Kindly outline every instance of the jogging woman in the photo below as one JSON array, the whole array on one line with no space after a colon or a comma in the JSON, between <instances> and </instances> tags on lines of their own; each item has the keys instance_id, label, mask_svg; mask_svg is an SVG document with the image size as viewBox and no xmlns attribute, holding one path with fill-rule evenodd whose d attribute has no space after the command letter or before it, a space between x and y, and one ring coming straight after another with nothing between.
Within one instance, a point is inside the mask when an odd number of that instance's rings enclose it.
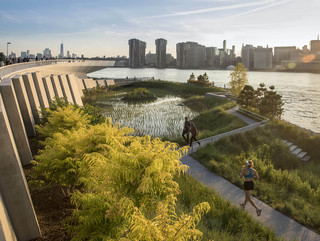
<instances>
[{"instance_id":1,"label":"jogging woman","mask_svg":"<svg viewBox=\"0 0 320 241\"><path fill-rule=\"evenodd\" d=\"M260 216L262 210L258 208L257 207L255 203L251 198L251 191L254 190L254 185L253 178L259 179L259 177L256 170L254 168L253 170L254 164L252 160L248 160L250 161L246 161L246 163L242 168L240 175L241 179L243 176L245 179L244 183L245 197L245 201L242 203L240 203L241 208L244 209L248 201L256 210L257 216Z\"/></svg>"}]
</instances>

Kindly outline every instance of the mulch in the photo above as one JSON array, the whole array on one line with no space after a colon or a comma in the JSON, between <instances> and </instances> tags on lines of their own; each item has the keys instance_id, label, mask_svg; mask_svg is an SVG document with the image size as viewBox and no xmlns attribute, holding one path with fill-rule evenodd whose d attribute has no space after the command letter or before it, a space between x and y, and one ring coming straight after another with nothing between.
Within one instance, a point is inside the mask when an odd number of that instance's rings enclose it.
<instances>
[{"instance_id":1,"label":"mulch","mask_svg":"<svg viewBox=\"0 0 320 241\"><path fill-rule=\"evenodd\" d=\"M40 228L42 237L35 239L31 241L66 241L71 240L71 236L67 233L64 227L63 223L66 218L71 216L73 207L68 197L64 197L59 187L59 186L38 187L36 188L29 186L30 193ZM28 173L30 173L30 169L26 167L25 172L28 181Z\"/></svg>"}]
</instances>

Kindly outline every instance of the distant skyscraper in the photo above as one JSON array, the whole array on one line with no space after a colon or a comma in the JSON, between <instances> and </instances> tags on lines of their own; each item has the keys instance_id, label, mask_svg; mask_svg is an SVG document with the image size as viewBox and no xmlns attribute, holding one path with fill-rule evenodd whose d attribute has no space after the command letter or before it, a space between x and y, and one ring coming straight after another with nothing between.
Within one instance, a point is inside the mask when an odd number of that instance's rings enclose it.
<instances>
[{"instance_id":1,"label":"distant skyscraper","mask_svg":"<svg viewBox=\"0 0 320 241\"><path fill-rule=\"evenodd\" d=\"M27 57L27 52L21 52L21 58L23 59Z\"/></svg>"},{"instance_id":2,"label":"distant skyscraper","mask_svg":"<svg viewBox=\"0 0 320 241\"><path fill-rule=\"evenodd\" d=\"M319 36L318 34L318 39L316 40L311 40L310 43L310 54L314 54L316 56L316 60L319 61L320 59L320 43Z\"/></svg>"},{"instance_id":3,"label":"distant skyscraper","mask_svg":"<svg viewBox=\"0 0 320 241\"><path fill-rule=\"evenodd\" d=\"M177 57L177 67L180 68L200 68L205 66L205 57L206 51L205 46L199 44L195 42L187 42L185 43L179 43L176 45Z\"/></svg>"},{"instance_id":4,"label":"distant skyscraper","mask_svg":"<svg viewBox=\"0 0 320 241\"><path fill-rule=\"evenodd\" d=\"M129 67L132 68L136 68L143 67L145 64L145 55L146 43L137 39L131 39L128 41L129 47Z\"/></svg>"},{"instance_id":5,"label":"distant skyscraper","mask_svg":"<svg viewBox=\"0 0 320 241\"><path fill-rule=\"evenodd\" d=\"M26 51L27 57L30 57L30 50L28 50Z\"/></svg>"},{"instance_id":6,"label":"distant skyscraper","mask_svg":"<svg viewBox=\"0 0 320 241\"><path fill-rule=\"evenodd\" d=\"M71 57L70 52L71 51L67 51L67 58L70 58Z\"/></svg>"},{"instance_id":7,"label":"distant skyscraper","mask_svg":"<svg viewBox=\"0 0 320 241\"><path fill-rule=\"evenodd\" d=\"M226 50L226 40L223 40L223 49Z\"/></svg>"},{"instance_id":8,"label":"distant skyscraper","mask_svg":"<svg viewBox=\"0 0 320 241\"><path fill-rule=\"evenodd\" d=\"M242 46L241 54L242 60L243 65L248 69L249 69L253 68L254 64L254 49L253 45L244 45L246 46Z\"/></svg>"},{"instance_id":9,"label":"distant skyscraper","mask_svg":"<svg viewBox=\"0 0 320 241\"><path fill-rule=\"evenodd\" d=\"M64 57L64 50L63 43L61 43L60 48L60 52L59 57L62 58Z\"/></svg>"},{"instance_id":10,"label":"distant skyscraper","mask_svg":"<svg viewBox=\"0 0 320 241\"><path fill-rule=\"evenodd\" d=\"M51 50L49 48L45 48L45 50L43 52L43 56L46 58L51 58Z\"/></svg>"},{"instance_id":11,"label":"distant skyscraper","mask_svg":"<svg viewBox=\"0 0 320 241\"><path fill-rule=\"evenodd\" d=\"M260 46L258 46L254 51L254 68L257 69L270 69L273 67L272 60L273 55L272 50L272 48L264 48Z\"/></svg>"},{"instance_id":12,"label":"distant skyscraper","mask_svg":"<svg viewBox=\"0 0 320 241\"><path fill-rule=\"evenodd\" d=\"M41 53L37 53L36 57L39 59L42 59L43 55Z\"/></svg>"},{"instance_id":13,"label":"distant skyscraper","mask_svg":"<svg viewBox=\"0 0 320 241\"><path fill-rule=\"evenodd\" d=\"M166 50L167 40L161 38L156 40L155 39L156 49L156 67L159 68L165 68L166 66Z\"/></svg>"},{"instance_id":14,"label":"distant skyscraper","mask_svg":"<svg viewBox=\"0 0 320 241\"><path fill-rule=\"evenodd\" d=\"M281 65L282 60L283 61L292 60L296 60L298 57L298 53L296 47L297 46L283 46L281 47L274 47L274 64L277 65Z\"/></svg>"}]
</instances>

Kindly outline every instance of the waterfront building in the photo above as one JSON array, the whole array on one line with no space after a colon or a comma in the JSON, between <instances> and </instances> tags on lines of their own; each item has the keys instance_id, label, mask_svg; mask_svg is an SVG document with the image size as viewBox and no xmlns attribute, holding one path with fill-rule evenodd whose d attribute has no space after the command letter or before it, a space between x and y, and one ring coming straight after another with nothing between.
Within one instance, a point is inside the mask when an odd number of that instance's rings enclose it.
<instances>
[{"instance_id":1,"label":"waterfront building","mask_svg":"<svg viewBox=\"0 0 320 241\"><path fill-rule=\"evenodd\" d=\"M151 67L155 67L156 66L157 58L157 54L156 54L149 52L150 53L146 54L145 61L146 61L146 65Z\"/></svg>"},{"instance_id":2,"label":"waterfront building","mask_svg":"<svg viewBox=\"0 0 320 241\"><path fill-rule=\"evenodd\" d=\"M31 59L35 59L35 55L33 54L29 54L29 58Z\"/></svg>"},{"instance_id":3,"label":"waterfront building","mask_svg":"<svg viewBox=\"0 0 320 241\"><path fill-rule=\"evenodd\" d=\"M206 47L206 57L205 64L206 62L206 67L212 68L216 67L217 57L217 47Z\"/></svg>"},{"instance_id":4,"label":"waterfront building","mask_svg":"<svg viewBox=\"0 0 320 241\"><path fill-rule=\"evenodd\" d=\"M21 57L22 59L27 58L27 52L23 51L21 53Z\"/></svg>"},{"instance_id":5,"label":"waterfront building","mask_svg":"<svg viewBox=\"0 0 320 241\"><path fill-rule=\"evenodd\" d=\"M223 50L226 50L226 40L223 40Z\"/></svg>"},{"instance_id":6,"label":"waterfront building","mask_svg":"<svg viewBox=\"0 0 320 241\"><path fill-rule=\"evenodd\" d=\"M16 54L14 52L11 52L10 56L9 54L9 58L16 58Z\"/></svg>"},{"instance_id":7,"label":"waterfront building","mask_svg":"<svg viewBox=\"0 0 320 241\"><path fill-rule=\"evenodd\" d=\"M206 54L205 46L199 44L195 42L187 42L185 43L179 43L176 45L177 57L177 67L180 68L198 68L205 67L205 52Z\"/></svg>"},{"instance_id":8,"label":"waterfront building","mask_svg":"<svg viewBox=\"0 0 320 241\"><path fill-rule=\"evenodd\" d=\"M167 40L161 38L156 40L155 39L156 49L156 67L159 68L165 68L166 66L166 50Z\"/></svg>"},{"instance_id":9,"label":"waterfront building","mask_svg":"<svg viewBox=\"0 0 320 241\"><path fill-rule=\"evenodd\" d=\"M43 57L44 56L40 53L37 53L36 57L39 59L42 59Z\"/></svg>"},{"instance_id":10,"label":"waterfront building","mask_svg":"<svg viewBox=\"0 0 320 241\"><path fill-rule=\"evenodd\" d=\"M64 47L62 42L60 46L60 51L59 58L63 58L64 56Z\"/></svg>"},{"instance_id":11,"label":"waterfront building","mask_svg":"<svg viewBox=\"0 0 320 241\"><path fill-rule=\"evenodd\" d=\"M146 43L137 39L131 39L128 41L129 47L129 67L131 68L135 68L144 67L145 63L145 55Z\"/></svg>"},{"instance_id":12,"label":"waterfront building","mask_svg":"<svg viewBox=\"0 0 320 241\"><path fill-rule=\"evenodd\" d=\"M260 46L258 46L254 51L254 69L270 69L273 67L272 60L273 55L272 48L264 48Z\"/></svg>"},{"instance_id":13,"label":"waterfront building","mask_svg":"<svg viewBox=\"0 0 320 241\"><path fill-rule=\"evenodd\" d=\"M319 36L318 34L318 39L316 40L311 40L310 43L310 54L314 54L316 58L316 60L318 60L319 62L320 58L320 43Z\"/></svg>"},{"instance_id":14,"label":"waterfront building","mask_svg":"<svg viewBox=\"0 0 320 241\"><path fill-rule=\"evenodd\" d=\"M71 51L67 51L67 56L65 57L70 58L71 57L70 52Z\"/></svg>"},{"instance_id":15,"label":"waterfront building","mask_svg":"<svg viewBox=\"0 0 320 241\"><path fill-rule=\"evenodd\" d=\"M243 64L248 70L253 68L254 64L254 53L255 47L254 49L253 45L249 45L247 44L246 46L242 45L241 53L242 61Z\"/></svg>"},{"instance_id":16,"label":"waterfront building","mask_svg":"<svg viewBox=\"0 0 320 241\"><path fill-rule=\"evenodd\" d=\"M43 56L46 58L51 58L51 50L49 48L45 48L45 50L43 52Z\"/></svg>"},{"instance_id":17,"label":"waterfront building","mask_svg":"<svg viewBox=\"0 0 320 241\"><path fill-rule=\"evenodd\" d=\"M174 57L169 53L167 53L166 56L166 65L168 66L172 65L172 64L174 61Z\"/></svg>"},{"instance_id":18,"label":"waterfront building","mask_svg":"<svg viewBox=\"0 0 320 241\"><path fill-rule=\"evenodd\" d=\"M298 58L298 52L296 48L296 46L284 46L280 47L274 47L274 64L277 65L281 65L281 62L285 60L287 61L290 60L297 60Z\"/></svg>"},{"instance_id":19,"label":"waterfront building","mask_svg":"<svg viewBox=\"0 0 320 241\"><path fill-rule=\"evenodd\" d=\"M27 57L30 57L30 50L27 50L26 53Z\"/></svg>"}]
</instances>

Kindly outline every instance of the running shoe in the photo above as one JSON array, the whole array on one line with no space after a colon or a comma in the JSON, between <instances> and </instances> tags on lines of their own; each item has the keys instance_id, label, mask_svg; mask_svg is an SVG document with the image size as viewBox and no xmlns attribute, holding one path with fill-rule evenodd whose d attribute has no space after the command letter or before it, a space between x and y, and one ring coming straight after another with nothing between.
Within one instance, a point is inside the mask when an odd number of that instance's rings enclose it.
<instances>
[{"instance_id":1,"label":"running shoe","mask_svg":"<svg viewBox=\"0 0 320 241\"><path fill-rule=\"evenodd\" d=\"M245 210L245 204L244 203L240 203L240 206L242 210Z\"/></svg>"},{"instance_id":2,"label":"running shoe","mask_svg":"<svg viewBox=\"0 0 320 241\"><path fill-rule=\"evenodd\" d=\"M260 216L262 211L261 209L256 209L257 216Z\"/></svg>"}]
</instances>

